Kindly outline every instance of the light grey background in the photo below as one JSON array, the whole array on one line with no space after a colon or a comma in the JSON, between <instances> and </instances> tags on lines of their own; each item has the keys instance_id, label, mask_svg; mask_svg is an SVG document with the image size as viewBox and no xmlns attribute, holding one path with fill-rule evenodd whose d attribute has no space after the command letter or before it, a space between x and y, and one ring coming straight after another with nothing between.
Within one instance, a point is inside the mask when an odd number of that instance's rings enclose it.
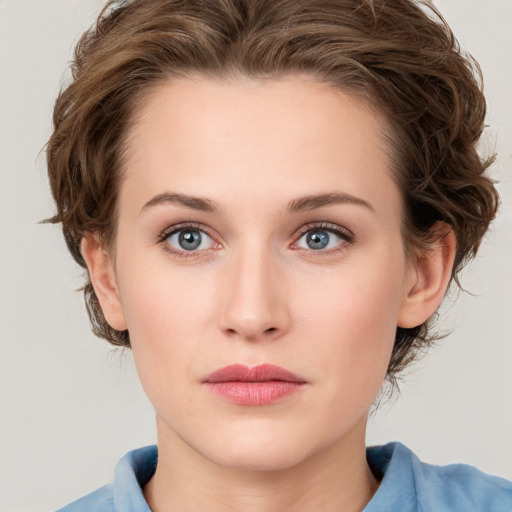
<instances>
[{"instance_id":1,"label":"light grey background","mask_svg":"<svg viewBox=\"0 0 512 512\"><path fill-rule=\"evenodd\" d=\"M0 306L0 385L0 510L6 512L51 511L109 481L116 461L129 450L155 441L153 412L139 386L129 353L117 352L90 334L81 295L74 291L81 283L81 274L68 255L57 227L36 223L54 212L48 189L43 155L38 155L50 133L52 105L78 35L90 25L103 2L97 0L0 0ZM488 131L483 148L498 150L500 157L493 171L503 198L502 210L475 263L465 274L464 283L475 295L460 295L457 305L446 304L442 327L456 330L409 373L399 398L381 409L370 422L369 443L381 443L397 439L407 444L425 460L434 463L464 462L512 479L512 94L512 2L508 0L439 0L435 2L447 18L461 42L480 62L484 71L489 102Z\"/></svg>"}]
</instances>

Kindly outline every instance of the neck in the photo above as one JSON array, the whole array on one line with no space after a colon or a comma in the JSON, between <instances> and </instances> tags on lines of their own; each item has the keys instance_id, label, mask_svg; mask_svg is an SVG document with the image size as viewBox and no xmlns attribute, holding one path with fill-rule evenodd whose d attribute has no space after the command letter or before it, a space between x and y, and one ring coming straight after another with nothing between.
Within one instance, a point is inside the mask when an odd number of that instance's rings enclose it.
<instances>
[{"instance_id":1,"label":"neck","mask_svg":"<svg viewBox=\"0 0 512 512\"><path fill-rule=\"evenodd\" d=\"M157 468L153 477L144 488L144 495L153 512L165 512L177 510L181 512L204 510L211 512L231 511L240 512L280 512L284 510L292 512L352 512L361 511L370 500L377 489L378 483L367 464L364 437L366 422L334 445L329 446L291 467L270 471L239 470L220 465L207 459L181 440L165 425L157 420L159 455Z\"/></svg>"}]
</instances>

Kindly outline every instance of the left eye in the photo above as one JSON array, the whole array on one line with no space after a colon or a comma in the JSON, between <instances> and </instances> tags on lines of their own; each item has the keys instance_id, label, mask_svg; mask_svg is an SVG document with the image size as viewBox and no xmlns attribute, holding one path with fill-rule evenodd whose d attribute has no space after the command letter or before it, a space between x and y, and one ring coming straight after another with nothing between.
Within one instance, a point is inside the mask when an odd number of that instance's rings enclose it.
<instances>
[{"instance_id":1,"label":"left eye","mask_svg":"<svg viewBox=\"0 0 512 512\"><path fill-rule=\"evenodd\" d=\"M317 251L334 248L341 244L345 239L340 235L331 230L318 228L310 230L302 235L296 243L299 248Z\"/></svg>"},{"instance_id":2,"label":"left eye","mask_svg":"<svg viewBox=\"0 0 512 512\"><path fill-rule=\"evenodd\" d=\"M212 247L213 242L212 238L203 231L196 229L187 228L177 230L168 235L165 240L167 244L168 244L178 251L195 251L208 249Z\"/></svg>"}]
</instances>

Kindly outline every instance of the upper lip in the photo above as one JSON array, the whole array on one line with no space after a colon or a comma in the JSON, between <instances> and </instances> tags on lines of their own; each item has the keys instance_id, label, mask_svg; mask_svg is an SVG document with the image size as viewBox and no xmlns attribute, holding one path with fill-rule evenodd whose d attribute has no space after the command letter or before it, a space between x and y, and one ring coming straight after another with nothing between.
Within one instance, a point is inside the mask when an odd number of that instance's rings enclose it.
<instances>
[{"instance_id":1,"label":"upper lip","mask_svg":"<svg viewBox=\"0 0 512 512\"><path fill-rule=\"evenodd\" d=\"M255 382L278 381L301 383L306 383L304 379L281 367L270 364L262 364L250 367L243 364L231 364L215 371L203 380L208 383L229 382Z\"/></svg>"}]
</instances>

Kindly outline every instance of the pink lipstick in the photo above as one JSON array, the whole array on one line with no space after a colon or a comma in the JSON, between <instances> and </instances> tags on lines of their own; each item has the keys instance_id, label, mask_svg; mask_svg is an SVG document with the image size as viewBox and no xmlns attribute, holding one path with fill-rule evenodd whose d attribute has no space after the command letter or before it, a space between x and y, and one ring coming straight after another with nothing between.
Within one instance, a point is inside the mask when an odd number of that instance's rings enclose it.
<instances>
[{"instance_id":1,"label":"pink lipstick","mask_svg":"<svg viewBox=\"0 0 512 512\"><path fill-rule=\"evenodd\" d=\"M213 393L233 403L241 405L260 406L274 403L299 391L307 383L304 379L278 366L267 364L250 367L240 364L233 364L219 369L207 377L203 382Z\"/></svg>"}]
</instances>

